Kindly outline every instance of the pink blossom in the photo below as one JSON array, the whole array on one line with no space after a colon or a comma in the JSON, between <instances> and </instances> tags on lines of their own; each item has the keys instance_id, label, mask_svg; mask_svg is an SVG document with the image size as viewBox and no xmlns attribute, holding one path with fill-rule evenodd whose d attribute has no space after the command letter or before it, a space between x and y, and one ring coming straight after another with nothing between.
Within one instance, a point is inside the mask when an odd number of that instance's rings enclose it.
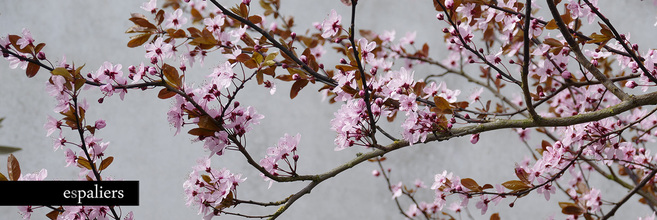
<instances>
[{"instance_id":1,"label":"pink blossom","mask_svg":"<svg viewBox=\"0 0 657 220\"><path fill-rule=\"evenodd\" d=\"M211 160L208 158L202 158L197 160L197 164L189 175L189 177L183 184L184 191L186 196L187 205L199 206L199 210L198 214L202 214L208 216L213 216L213 210L207 207L218 207L224 199L227 198L228 194L235 191L238 185L246 180L241 174L234 174L224 168L220 170L213 169L211 166ZM204 178L209 178L209 181L208 181Z\"/></svg>"},{"instance_id":2,"label":"pink blossom","mask_svg":"<svg viewBox=\"0 0 657 220\"><path fill-rule=\"evenodd\" d=\"M31 33L28 29L24 28L23 28L22 32L23 34L22 38L21 38L15 43L18 44L20 47L20 49L24 49L26 46L30 45L34 42L34 38L33 40Z\"/></svg>"},{"instance_id":3,"label":"pink blossom","mask_svg":"<svg viewBox=\"0 0 657 220\"><path fill-rule=\"evenodd\" d=\"M410 208L404 213L408 216L411 217L415 217L419 215L420 211L419 212L418 208L416 204L412 204L408 207Z\"/></svg>"},{"instance_id":4,"label":"pink blossom","mask_svg":"<svg viewBox=\"0 0 657 220\"><path fill-rule=\"evenodd\" d=\"M453 90L447 89L445 83L443 82L442 81L438 88L441 88L441 93L437 95L441 97L442 97L449 102L452 103L457 101L457 96L462 92L459 90Z\"/></svg>"},{"instance_id":5,"label":"pink blossom","mask_svg":"<svg viewBox=\"0 0 657 220\"><path fill-rule=\"evenodd\" d=\"M412 32L407 32L405 35L405 36L400 39L400 45L403 46L409 44L414 44L417 33L418 32L414 31Z\"/></svg>"},{"instance_id":6,"label":"pink blossom","mask_svg":"<svg viewBox=\"0 0 657 220\"><path fill-rule=\"evenodd\" d=\"M0 37L0 46L4 47L5 49L9 49L9 47L11 44L10 39L9 41L9 37Z\"/></svg>"},{"instance_id":7,"label":"pink blossom","mask_svg":"<svg viewBox=\"0 0 657 220\"><path fill-rule=\"evenodd\" d=\"M61 131L62 133L61 127L63 124L62 122L58 120L51 116L48 116L48 118L46 124L45 123L44 127L47 131L47 135L46 136L48 137L53 133L58 130L59 130L60 134L58 135L61 136Z\"/></svg>"},{"instance_id":8,"label":"pink blossom","mask_svg":"<svg viewBox=\"0 0 657 220\"><path fill-rule=\"evenodd\" d=\"M537 193L542 194L543 194L547 202L548 200L549 202L551 195L551 194L555 194L557 188L551 185L553 184L549 183L547 184L546 184L541 187L537 188ZM539 178L539 179L539 184L541 184L548 180L541 178Z\"/></svg>"},{"instance_id":9,"label":"pink blossom","mask_svg":"<svg viewBox=\"0 0 657 220\"><path fill-rule=\"evenodd\" d=\"M19 68L24 70L27 68L28 62L20 59L14 56L10 56L6 58L9 62L9 66L12 70L13 69ZM26 58L28 54L17 52L18 55L24 58Z\"/></svg>"},{"instance_id":10,"label":"pink blossom","mask_svg":"<svg viewBox=\"0 0 657 220\"><path fill-rule=\"evenodd\" d=\"M330 38L332 37L340 31L341 27L341 16L337 14L337 13L333 8L330 13L328 18L323 21L322 26L322 30L323 32L321 36L324 38Z\"/></svg>"},{"instance_id":11,"label":"pink blossom","mask_svg":"<svg viewBox=\"0 0 657 220\"><path fill-rule=\"evenodd\" d=\"M172 51L173 46L172 45L168 43L164 43L162 38L158 38L155 42L149 43L144 46L147 52L144 56L149 59L156 58L162 59L163 58L169 58L173 56L173 49Z\"/></svg>"},{"instance_id":12,"label":"pink blossom","mask_svg":"<svg viewBox=\"0 0 657 220\"><path fill-rule=\"evenodd\" d=\"M185 102L183 97L179 95L175 95L177 96L174 96L175 100L174 104L169 110L167 113L167 119L170 124L175 128L176 128L176 132L173 134L176 135L179 133L182 126L184 124L183 119L183 113L184 109L181 109L185 106L184 105Z\"/></svg>"},{"instance_id":13,"label":"pink blossom","mask_svg":"<svg viewBox=\"0 0 657 220\"><path fill-rule=\"evenodd\" d=\"M31 215L34 211L32 206L19 206L18 209L20 214L22 215L23 219L31 219Z\"/></svg>"},{"instance_id":14,"label":"pink blossom","mask_svg":"<svg viewBox=\"0 0 657 220\"><path fill-rule=\"evenodd\" d=\"M481 211L481 215L484 215L486 212L488 208L488 205L490 201L488 197L488 195L483 195L479 197L480 199L476 204L476 208L480 209Z\"/></svg>"},{"instance_id":15,"label":"pink blossom","mask_svg":"<svg viewBox=\"0 0 657 220\"><path fill-rule=\"evenodd\" d=\"M273 95L276 91L276 84L268 80L264 82L264 84L265 88L269 88L270 90L270 95Z\"/></svg>"},{"instance_id":16,"label":"pink blossom","mask_svg":"<svg viewBox=\"0 0 657 220\"><path fill-rule=\"evenodd\" d=\"M471 103L473 103L480 100L481 93L483 92L483 87L480 87L480 88L474 91L469 97L469 98L471 101Z\"/></svg>"},{"instance_id":17,"label":"pink blossom","mask_svg":"<svg viewBox=\"0 0 657 220\"><path fill-rule=\"evenodd\" d=\"M592 213L597 211L600 207L602 204L600 193L601 191L595 188L592 188L589 192L583 195L582 199L585 200L585 205L589 208Z\"/></svg>"},{"instance_id":18,"label":"pink blossom","mask_svg":"<svg viewBox=\"0 0 657 220\"><path fill-rule=\"evenodd\" d=\"M655 217L655 213L653 212L654 213L650 216L648 216L641 218L643 217L639 217L638 220L653 220L657 219ZM656 3L657 5L657 2Z\"/></svg>"},{"instance_id":19,"label":"pink blossom","mask_svg":"<svg viewBox=\"0 0 657 220\"><path fill-rule=\"evenodd\" d=\"M181 14L183 13L181 9L177 9L172 13L171 14L167 13L166 17L165 26L167 28L181 29L182 25L186 24L188 19Z\"/></svg>"},{"instance_id":20,"label":"pink blossom","mask_svg":"<svg viewBox=\"0 0 657 220\"><path fill-rule=\"evenodd\" d=\"M149 67L144 65L142 61L138 67L131 66L135 68L134 75L132 75L133 82L132 82L133 84L136 83L144 77L148 71Z\"/></svg>"},{"instance_id":21,"label":"pink blossom","mask_svg":"<svg viewBox=\"0 0 657 220\"><path fill-rule=\"evenodd\" d=\"M411 94L407 96L405 95L400 96L400 111L404 111L407 112L407 116L412 111L417 111L418 107L417 103L416 102L416 95L413 93L411 93Z\"/></svg>"},{"instance_id":22,"label":"pink blossom","mask_svg":"<svg viewBox=\"0 0 657 220\"><path fill-rule=\"evenodd\" d=\"M345 149L354 145L355 141L359 141L364 137L362 129L362 120L366 120L365 102L361 99L351 99L336 112L334 113L335 117L331 122L331 129L339 134L335 137L334 144L336 145L335 150L338 151Z\"/></svg>"},{"instance_id":23,"label":"pink blossom","mask_svg":"<svg viewBox=\"0 0 657 220\"><path fill-rule=\"evenodd\" d=\"M48 173L46 169L42 169L38 172L34 173L21 174L18 180L21 181L40 181L46 178Z\"/></svg>"},{"instance_id":24,"label":"pink blossom","mask_svg":"<svg viewBox=\"0 0 657 220\"><path fill-rule=\"evenodd\" d=\"M451 203L449 207L448 208L448 209L453 211L457 213L461 212L462 211L464 207L460 204L462 203L456 202L452 202L454 203Z\"/></svg>"},{"instance_id":25,"label":"pink blossom","mask_svg":"<svg viewBox=\"0 0 657 220\"><path fill-rule=\"evenodd\" d=\"M65 156L66 160L65 160L67 163L66 167L70 166L72 164L76 164L77 160L77 155L69 148L70 149L66 149Z\"/></svg>"},{"instance_id":26,"label":"pink blossom","mask_svg":"<svg viewBox=\"0 0 657 220\"><path fill-rule=\"evenodd\" d=\"M154 14L157 12L157 0L150 0L149 2L145 3L144 3L139 7L146 11L151 13Z\"/></svg>"},{"instance_id":27,"label":"pink blossom","mask_svg":"<svg viewBox=\"0 0 657 220\"><path fill-rule=\"evenodd\" d=\"M218 15L213 18L205 18L204 21L205 26L206 24L206 29L214 34L219 35L220 31L221 33L221 28L224 24L225 22L225 18L222 16Z\"/></svg>"},{"instance_id":28,"label":"pink blossom","mask_svg":"<svg viewBox=\"0 0 657 220\"><path fill-rule=\"evenodd\" d=\"M521 141L528 141L529 139L529 134L531 130L529 129L523 129L517 128L519 129L515 129L518 134Z\"/></svg>"},{"instance_id":29,"label":"pink blossom","mask_svg":"<svg viewBox=\"0 0 657 220\"><path fill-rule=\"evenodd\" d=\"M232 64L228 61L227 61L222 64L214 68L212 73L207 77L211 78L211 81L212 85L216 85L218 89L224 89L229 87L232 85L232 81L235 76L236 76L234 72L233 71L234 64Z\"/></svg>"},{"instance_id":30,"label":"pink blossom","mask_svg":"<svg viewBox=\"0 0 657 220\"><path fill-rule=\"evenodd\" d=\"M402 182L400 182L397 184L392 186L391 190L393 194L392 199L394 199L400 196L401 196L402 192L402 186L403 186Z\"/></svg>"}]
</instances>

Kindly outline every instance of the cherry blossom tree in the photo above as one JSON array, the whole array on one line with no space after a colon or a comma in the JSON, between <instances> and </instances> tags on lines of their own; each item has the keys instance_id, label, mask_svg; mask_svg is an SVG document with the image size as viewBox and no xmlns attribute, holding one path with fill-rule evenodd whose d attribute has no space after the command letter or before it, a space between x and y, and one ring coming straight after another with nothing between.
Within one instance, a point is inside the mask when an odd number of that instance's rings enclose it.
<instances>
[{"instance_id":1,"label":"cherry blossom tree","mask_svg":"<svg viewBox=\"0 0 657 220\"><path fill-rule=\"evenodd\" d=\"M11 69L24 69L27 77L46 78L47 92L58 103L52 108L59 116L45 116L44 133L54 139L53 149L64 151L67 166L77 164L81 180L97 181L110 180L103 172L112 168L114 157L105 152L112 145L96 133L110 125L103 119L89 119L86 114L109 99L123 99L133 93L150 90L158 91L157 97L171 102L166 118L176 136L185 133L204 146L205 153L192 168L182 187L187 205L195 207L204 219L227 215L249 218L278 218L300 199L317 187L327 187L325 181L363 164L376 164L371 176L383 181L400 218L421 219L449 219L482 216L498 219L505 213L489 213L489 208L500 205L514 206L527 200L530 193L557 204L565 218L609 219L631 199L654 211L657 200L655 185L657 169L651 147L657 133L657 94L653 88L657 82L657 50L633 43L629 33L622 33L602 12L613 9L599 8L596 0L538 1L435 0L426 6L435 8L435 16L423 21L439 27L445 35L434 38L446 47L443 57L431 56L429 42L416 42L417 31L398 36L395 30L377 32L357 25L359 0L341 0L350 13L340 14L336 9L326 9L326 18L310 27L296 27L293 15L283 14L284 1L272 0L223 2L195 0L158 2L151 0L130 15L127 46L145 54L144 59L122 64L105 61L98 69L76 64L63 58L57 61L47 55L47 46L26 28L20 33L0 36L0 48ZM472 145L486 140L485 134L500 130L515 131L518 145L527 147L527 157L501 173L513 173L503 182L485 182L444 169L431 176L432 181L397 179L385 161L398 150L432 146L466 136ZM328 126L332 131L333 143L310 143L302 140L303 132L283 134L277 142L270 143L265 152L256 152L247 138L258 134L253 131L266 116L239 101L247 89L261 87L271 94L288 92L278 85L288 85L290 100L302 93L318 90L326 105L339 105ZM38 208L48 210L46 216L53 219L133 219L133 213L114 206L82 206L76 207L29 206L18 208L24 218L30 218ZM354 148L359 152L355 157L324 172L308 173L298 163L312 147L330 147L338 154ZM257 201L238 193L244 181L262 181L264 185L295 184L302 186L290 195L271 201ZM261 179L245 178L242 171L213 166L212 158L239 157L259 173ZM0 180L42 180L48 178L46 170L22 175L16 156L10 155L7 176L0 174ZM466 80L471 85L454 85L445 81L448 76ZM626 191L620 196L604 193L609 185ZM210 70L200 73L189 70L196 65L211 66ZM634 217L654 220L654 215L647 211ZM192 74L204 74L205 80L193 81ZM100 97L87 96L88 89L100 92ZM340 58L331 61L329 53ZM263 209L239 209L245 206Z\"/></svg>"}]
</instances>

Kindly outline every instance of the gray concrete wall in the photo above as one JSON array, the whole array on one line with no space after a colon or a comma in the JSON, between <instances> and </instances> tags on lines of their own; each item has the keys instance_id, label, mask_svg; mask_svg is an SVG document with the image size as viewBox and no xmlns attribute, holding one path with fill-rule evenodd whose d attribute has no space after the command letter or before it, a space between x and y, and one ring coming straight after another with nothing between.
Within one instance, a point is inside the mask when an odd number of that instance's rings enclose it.
<instances>
[{"instance_id":1,"label":"gray concrete wall","mask_svg":"<svg viewBox=\"0 0 657 220\"><path fill-rule=\"evenodd\" d=\"M104 118L108 126L96 135L112 143L106 154L115 156L114 164L105 172L113 178L141 181L140 207L122 207L123 214L133 210L139 219L198 219L195 208L185 207L182 185L197 158L204 155L201 144L191 142L188 135L173 136L174 130L167 124L166 115L170 102L156 99L157 91L130 91L122 102L116 95L101 104L95 103L100 93L90 92L85 94L91 105L88 115L89 120ZM125 46L129 36L123 32L132 25L128 19L131 12L141 12L142 1L73 1L20 1L6 0L0 2L0 34L20 34L22 27L29 28L37 41L48 43L45 50L50 60L58 61L64 54L77 65L86 64L85 71L94 71L105 61L120 63L125 67L144 61L142 48L130 49ZM277 93L271 97L265 88L254 87L240 95L242 104L252 105L266 117L248 138L248 148L256 158L263 158L265 148L273 146L284 133L301 133L299 172L304 173L324 172L354 157L360 148L334 152L333 139L336 135L328 129L333 113L339 106L320 102L320 95L314 92L319 86L309 86L294 100L289 100L288 93L289 86L279 82ZM513 167L527 152L512 130L482 134L480 143L472 145L464 138L410 147L390 154L386 166L393 168L393 183L403 180L410 186L417 177L431 185L435 174L447 169L462 177L471 177L482 183L499 183L514 178ZM7 117L0 129L0 144L24 148L16 154L24 173L48 168L48 179L59 180L77 179L78 168L65 168L64 151L52 151L52 139L45 137L43 126L48 114L57 117L51 109L55 104L44 90L49 73L43 71L33 79L27 79L22 71L9 69L6 61L0 61L0 117ZM376 168L375 164L363 164L323 183L301 199L283 215L281 219L401 219L382 179L371 177L370 172ZM358 26L379 31L396 29L398 39L407 31L418 30L417 42L431 42L433 57L445 57L439 50L443 24L435 23L435 14L429 1L364 0L360 4ZM646 48L655 48L655 7L644 1L605 1L600 3L621 32L632 32L632 39ZM231 171L243 173L249 178L238 190L240 198L264 201L281 199L301 188L303 184L275 185L268 189L266 184L237 153L229 152L224 156L213 160L214 167L228 167ZM558 194L548 203L541 196L533 194L519 200L514 208L509 208L507 199L483 216L471 205L474 219L487 219L491 213L500 212L503 219L522 219L553 215L563 219L556 201L564 197ZM294 14L301 32L315 21L321 22L332 7L337 9L346 21L348 8L335 1L283 0L284 14ZM644 216L650 212L647 208L632 203L621 209L619 215ZM0 219L19 219L17 208L0 206ZM213 60L206 60L205 67L195 67L190 76L197 79L211 71ZM272 213L276 210L241 206L236 210L255 215ZM422 67L416 69L416 78L436 70ZM463 86L460 99L466 99L471 90ZM452 86L465 83L457 78L447 78ZM46 209L36 211L35 219L42 219ZM617 201L624 191L620 189L610 201ZM420 198L431 202L432 193L428 192ZM540 135L533 131L532 136L540 140Z\"/></svg>"}]
</instances>

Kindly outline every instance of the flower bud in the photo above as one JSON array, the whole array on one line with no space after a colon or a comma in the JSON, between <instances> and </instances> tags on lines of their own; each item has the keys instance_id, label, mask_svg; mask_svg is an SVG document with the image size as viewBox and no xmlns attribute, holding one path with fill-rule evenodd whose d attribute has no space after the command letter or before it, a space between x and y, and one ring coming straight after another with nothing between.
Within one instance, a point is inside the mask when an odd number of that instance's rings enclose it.
<instances>
[{"instance_id":1,"label":"flower bud","mask_svg":"<svg viewBox=\"0 0 657 220\"><path fill-rule=\"evenodd\" d=\"M37 58L40 60L45 60L46 58L45 53L42 51L41 51L37 54Z\"/></svg>"},{"instance_id":2,"label":"flower bud","mask_svg":"<svg viewBox=\"0 0 657 220\"><path fill-rule=\"evenodd\" d=\"M638 86L636 82L632 81L628 81L625 85L627 87L631 89L636 88L634 87Z\"/></svg>"},{"instance_id":3,"label":"flower bud","mask_svg":"<svg viewBox=\"0 0 657 220\"><path fill-rule=\"evenodd\" d=\"M572 75L569 71L565 71L561 73L561 76L565 79L571 79Z\"/></svg>"},{"instance_id":4,"label":"flower bud","mask_svg":"<svg viewBox=\"0 0 657 220\"><path fill-rule=\"evenodd\" d=\"M372 173L373 176L378 177L380 174L381 173L377 170L373 170Z\"/></svg>"},{"instance_id":5,"label":"flower bud","mask_svg":"<svg viewBox=\"0 0 657 220\"><path fill-rule=\"evenodd\" d=\"M100 119L101 120L97 120L95 123L95 128L98 129L104 129L102 128L106 127L106 122L104 120Z\"/></svg>"}]
</instances>

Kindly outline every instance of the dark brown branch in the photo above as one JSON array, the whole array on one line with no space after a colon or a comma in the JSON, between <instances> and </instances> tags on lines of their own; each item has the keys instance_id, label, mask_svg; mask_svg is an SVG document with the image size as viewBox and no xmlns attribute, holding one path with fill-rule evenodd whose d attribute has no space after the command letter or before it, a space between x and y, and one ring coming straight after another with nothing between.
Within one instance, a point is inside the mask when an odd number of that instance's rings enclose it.
<instances>
[{"instance_id":1,"label":"dark brown branch","mask_svg":"<svg viewBox=\"0 0 657 220\"><path fill-rule=\"evenodd\" d=\"M627 52L632 59L638 64L639 68L643 71L643 75L649 78L653 83L657 83L657 79L650 72L632 49L626 43L624 38L620 36L620 35L610 21L605 16L601 14L599 10L595 7L592 4L589 0L584 0L591 10L609 27L613 34L615 38L622 46Z\"/></svg>"},{"instance_id":2,"label":"dark brown branch","mask_svg":"<svg viewBox=\"0 0 657 220\"><path fill-rule=\"evenodd\" d=\"M531 16L525 16L524 31L523 38L523 47L524 53L521 79L522 81L522 89L527 108L532 120L536 120L539 121L541 117L537 114L532 103L532 98L530 94L528 77L529 73L529 65L531 64L530 45L530 30ZM526 14L531 14L531 0L527 0L525 6L526 10Z\"/></svg>"},{"instance_id":3,"label":"dark brown branch","mask_svg":"<svg viewBox=\"0 0 657 220\"><path fill-rule=\"evenodd\" d=\"M645 176L643 180L637 185L620 201L601 219L605 220L611 218L622 205L628 200L652 179L657 173L657 169L653 169L649 174Z\"/></svg>"},{"instance_id":4,"label":"dark brown branch","mask_svg":"<svg viewBox=\"0 0 657 220\"><path fill-rule=\"evenodd\" d=\"M561 18L561 16L553 0L546 0L552 15L563 36L567 42L572 51L575 53L577 61L587 69L597 79L602 82L605 87L617 97L621 100L625 100L629 98L629 95L625 93L619 88L587 59L580 49L577 42L573 38L567 26Z\"/></svg>"},{"instance_id":5,"label":"dark brown branch","mask_svg":"<svg viewBox=\"0 0 657 220\"><path fill-rule=\"evenodd\" d=\"M369 118L370 126L369 128L370 132L370 137L372 140L372 146L378 146L377 141L375 136L376 132L376 123L371 108L371 103L369 89L367 85L367 81L366 76L360 57L359 52L360 48L357 47L355 40L355 17L356 11L357 1L353 1L352 6L352 10L350 32L349 39L352 45L353 52L360 74L361 81L363 85L364 96L363 99L366 105L367 113Z\"/></svg>"}]
</instances>

